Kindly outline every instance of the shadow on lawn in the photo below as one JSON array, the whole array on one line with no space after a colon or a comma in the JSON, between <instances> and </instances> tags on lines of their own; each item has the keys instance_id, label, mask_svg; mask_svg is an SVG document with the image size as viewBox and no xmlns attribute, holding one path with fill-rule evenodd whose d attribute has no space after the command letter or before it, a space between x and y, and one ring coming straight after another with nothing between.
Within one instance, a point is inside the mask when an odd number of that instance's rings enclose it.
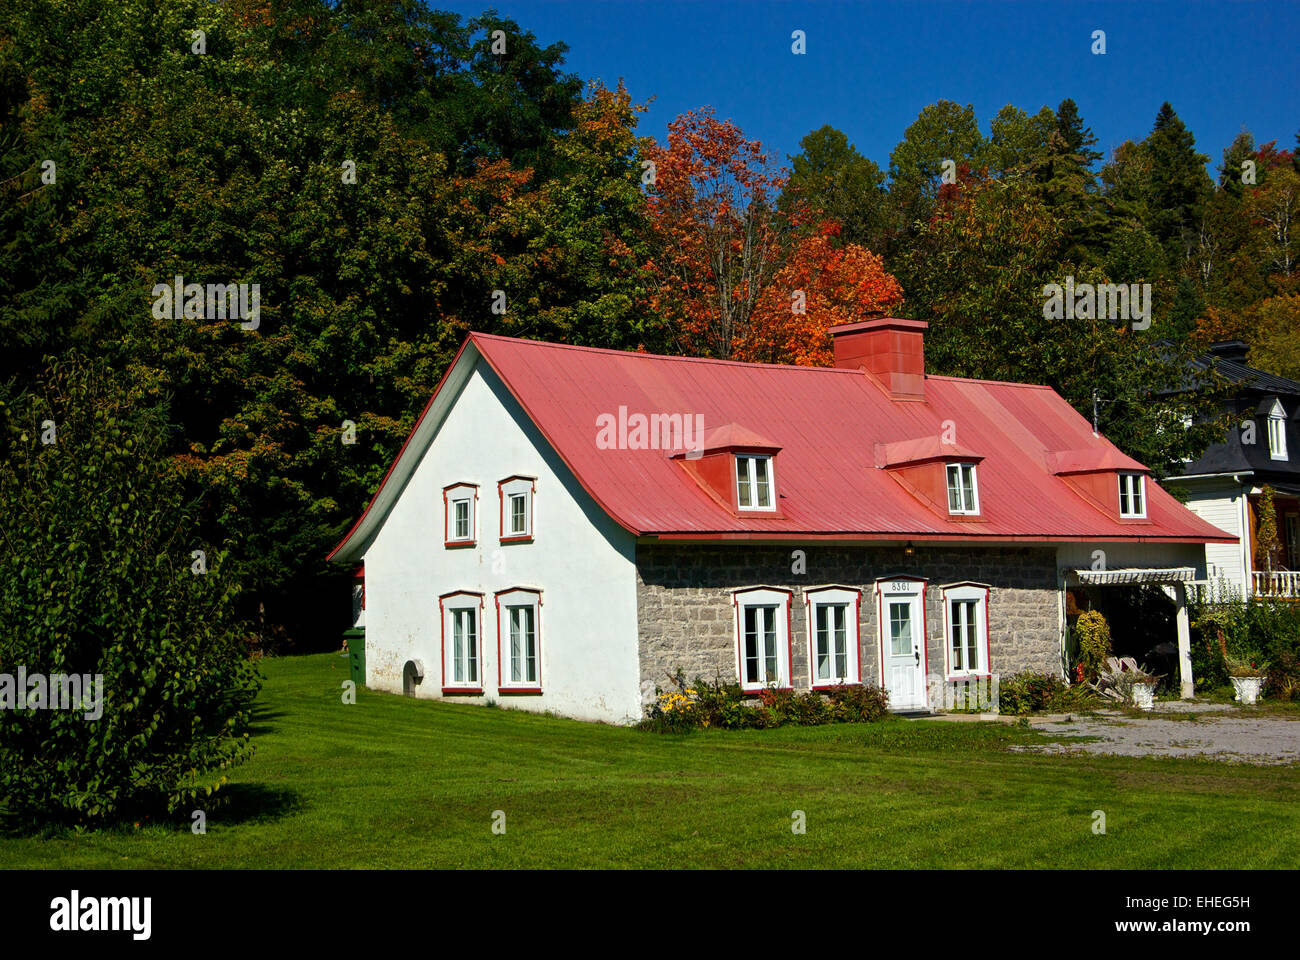
<instances>
[{"instance_id":1,"label":"shadow on lawn","mask_svg":"<svg viewBox=\"0 0 1300 960\"><path fill-rule=\"evenodd\" d=\"M223 801L214 813L222 824L252 824L272 822L300 812L305 806L299 793L295 790L254 783L235 783L227 786L220 791Z\"/></svg>"}]
</instances>

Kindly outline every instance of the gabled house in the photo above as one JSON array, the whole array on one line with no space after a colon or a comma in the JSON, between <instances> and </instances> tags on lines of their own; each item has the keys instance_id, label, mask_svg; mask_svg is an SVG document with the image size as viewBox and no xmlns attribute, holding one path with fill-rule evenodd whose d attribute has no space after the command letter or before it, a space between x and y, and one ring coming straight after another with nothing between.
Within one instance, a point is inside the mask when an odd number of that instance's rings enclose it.
<instances>
[{"instance_id":1,"label":"gabled house","mask_svg":"<svg viewBox=\"0 0 1300 960\"><path fill-rule=\"evenodd\" d=\"M884 685L894 709L924 711L942 706L947 691L972 679L1032 670L1063 674L1066 588L1072 584L1160 582L1181 597L1182 583L1205 576L1205 545L1234 539L1183 507L1049 388L925 375L923 322L883 318L834 328L835 366L822 368L753 364L565 346L475 333L468 337L364 513L330 557L366 569L366 685L412 695L502 704L613 723L638 720L672 671L736 681L755 692L772 685L807 690L866 680ZM1184 690L1191 694L1185 615L1179 618Z\"/></svg>"},{"instance_id":2,"label":"gabled house","mask_svg":"<svg viewBox=\"0 0 1300 960\"><path fill-rule=\"evenodd\" d=\"M1239 540L1235 543L1207 543L1207 573L1212 589L1223 589L1241 596L1278 596L1300 599L1300 428L1300 383L1248 366L1246 344L1239 340L1216 344L1196 365L1200 369L1212 368L1235 387L1225 405L1234 425L1223 442L1216 443L1169 480L1186 494L1189 509ZM1271 556L1260 557L1258 541L1261 500L1265 487L1272 487L1279 545Z\"/></svg>"}]
</instances>

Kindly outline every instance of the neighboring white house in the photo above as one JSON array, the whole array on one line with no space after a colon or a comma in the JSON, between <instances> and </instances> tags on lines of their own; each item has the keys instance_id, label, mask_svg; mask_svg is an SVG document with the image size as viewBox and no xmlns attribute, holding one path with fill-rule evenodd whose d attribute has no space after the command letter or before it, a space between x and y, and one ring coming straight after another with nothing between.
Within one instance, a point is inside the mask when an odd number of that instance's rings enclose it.
<instances>
[{"instance_id":1,"label":"neighboring white house","mask_svg":"<svg viewBox=\"0 0 1300 960\"><path fill-rule=\"evenodd\" d=\"M1232 539L1189 513L1048 388L924 375L923 322L885 318L833 329L836 366L809 368L665 357L470 334L361 518L330 556L336 562L365 565L365 685L395 693L503 705L619 724L638 720L671 672L728 680L755 692L772 684L804 690L858 682L881 683L895 709L933 710L945 685L1024 670L1063 672L1065 590L1070 584L1172 583L1204 576L1204 544ZM1187 652L1185 615L1179 620L1182 651Z\"/></svg>"},{"instance_id":2,"label":"neighboring white house","mask_svg":"<svg viewBox=\"0 0 1300 960\"><path fill-rule=\"evenodd\" d=\"M1246 345L1238 340L1217 344L1197 363L1201 368L1213 366L1219 375L1235 385L1234 394L1225 404L1234 421L1227 439L1210 447L1168 482L1185 492L1187 506L1201 518L1240 539L1235 543L1206 543L1207 588L1216 595L1300 597L1300 450L1295 423L1300 419L1300 384L1246 365ZM1258 562L1258 511L1265 486L1273 490L1278 537L1277 550L1263 563Z\"/></svg>"}]
</instances>

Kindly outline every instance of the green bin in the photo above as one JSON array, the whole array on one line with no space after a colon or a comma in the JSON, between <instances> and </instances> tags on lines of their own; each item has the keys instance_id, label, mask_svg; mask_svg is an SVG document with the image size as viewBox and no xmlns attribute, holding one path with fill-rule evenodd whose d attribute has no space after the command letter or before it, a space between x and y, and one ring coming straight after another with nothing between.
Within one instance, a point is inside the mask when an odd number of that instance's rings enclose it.
<instances>
[{"instance_id":1,"label":"green bin","mask_svg":"<svg viewBox=\"0 0 1300 960\"><path fill-rule=\"evenodd\" d=\"M365 685L365 631L364 627L354 627L345 631L344 636L348 645L349 669L351 679L358 688Z\"/></svg>"}]
</instances>

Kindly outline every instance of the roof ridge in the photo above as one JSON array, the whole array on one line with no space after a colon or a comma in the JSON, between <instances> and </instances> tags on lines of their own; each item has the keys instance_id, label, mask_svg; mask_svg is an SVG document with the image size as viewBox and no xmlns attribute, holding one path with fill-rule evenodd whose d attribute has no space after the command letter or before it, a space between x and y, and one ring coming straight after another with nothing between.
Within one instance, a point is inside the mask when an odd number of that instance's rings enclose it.
<instances>
[{"instance_id":1,"label":"roof ridge","mask_svg":"<svg viewBox=\"0 0 1300 960\"><path fill-rule=\"evenodd\" d=\"M706 363L747 368L763 368L798 371L821 371L857 375L860 371L829 366L767 363L721 359L717 358L661 354L575 344L565 344L548 341L483 333L471 331L470 336L477 339L531 344L558 349L583 351L599 354L696 363Z\"/></svg>"},{"instance_id":2,"label":"roof ridge","mask_svg":"<svg viewBox=\"0 0 1300 960\"><path fill-rule=\"evenodd\" d=\"M860 370L831 366L769 363L732 360L717 358L662 354L638 351L596 347L588 345L562 343L471 331L472 338L514 343L523 343L556 349L581 351L605 355L627 356L648 359L714 364L746 368L760 368L799 371L822 371L858 376ZM1053 391L1054 387L1044 384L1035 384L1012 381L942 375L926 373L924 378L951 382L989 384Z\"/></svg>"}]
</instances>

